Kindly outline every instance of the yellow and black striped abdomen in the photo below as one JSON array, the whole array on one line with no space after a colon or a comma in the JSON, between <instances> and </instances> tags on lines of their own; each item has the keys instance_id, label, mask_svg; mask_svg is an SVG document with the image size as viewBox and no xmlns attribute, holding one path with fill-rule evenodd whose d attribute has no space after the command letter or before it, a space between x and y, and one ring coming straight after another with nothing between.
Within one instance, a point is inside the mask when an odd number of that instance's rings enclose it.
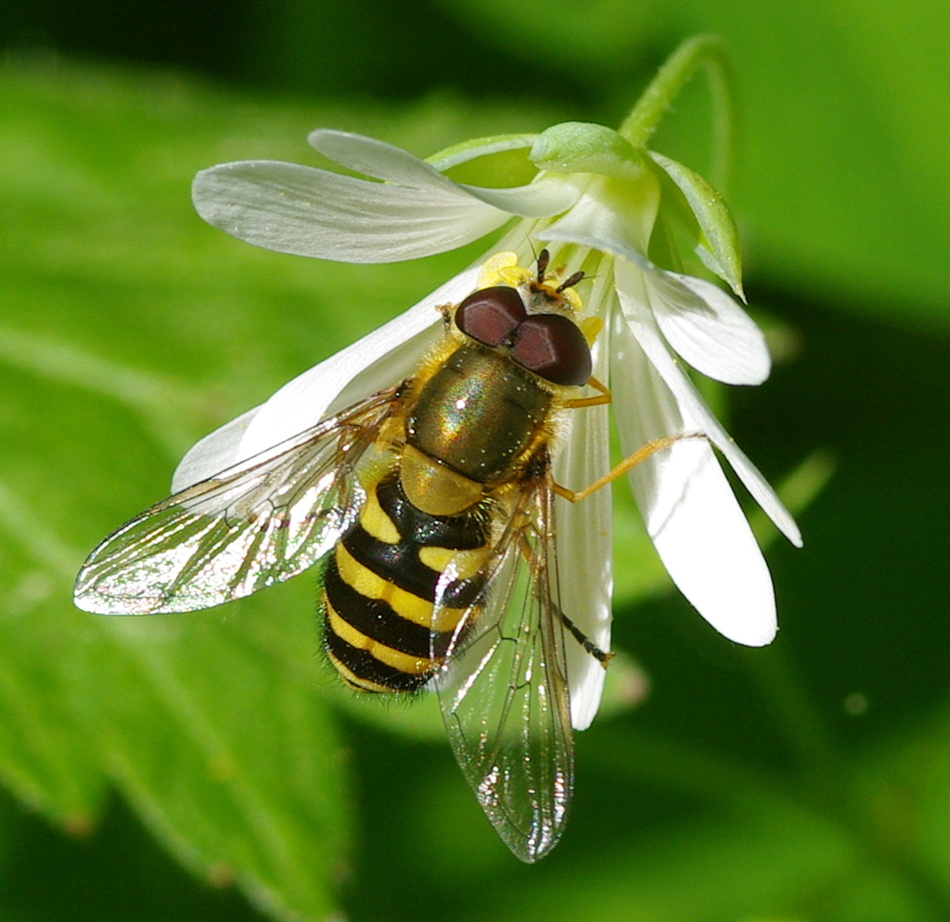
<instances>
[{"instance_id":1,"label":"yellow and black striped abdomen","mask_svg":"<svg viewBox=\"0 0 950 922\"><path fill-rule=\"evenodd\" d=\"M487 553L490 524L478 506L454 516L435 516L416 509L406 497L395 471L369 488L358 519L338 542L325 565L322 590L325 625L325 646L330 659L348 685L364 692L401 692L419 690L436 672L467 608L477 603L484 587L477 572ZM440 590L439 582L450 559L459 575ZM443 596L438 621L432 620L437 591Z\"/></svg>"}]
</instances>

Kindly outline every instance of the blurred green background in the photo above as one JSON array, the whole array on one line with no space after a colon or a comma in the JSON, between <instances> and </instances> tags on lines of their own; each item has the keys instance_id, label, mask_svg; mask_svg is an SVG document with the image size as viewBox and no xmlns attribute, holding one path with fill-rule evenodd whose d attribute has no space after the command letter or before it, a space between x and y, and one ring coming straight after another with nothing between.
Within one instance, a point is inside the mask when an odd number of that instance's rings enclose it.
<instances>
[{"instance_id":1,"label":"blurred green background","mask_svg":"<svg viewBox=\"0 0 950 922\"><path fill-rule=\"evenodd\" d=\"M421 0L417 3L155 2L36 0L0 8L0 922L112 920L649 920L653 922L906 921L950 919L950 673L947 558L950 323L950 150L948 143L950 8L944 0L701 3L696 0ZM779 364L766 386L726 394L722 412L738 442L798 507L806 544L797 552L765 530L783 630L768 650L741 650L714 634L667 585L620 490L616 641L647 675L651 693L639 707L616 708L578 738L578 785L573 816L561 846L538 867L521 866L496 839L455 767L431 704L382 709L342 694L320 660L310 576L219 610L164 618L107 620L73 610L70 581L88 549L124 519L166 493L173 465L192 441L435 287L485 248L391 267L340 267L253 250L202 224L190 208L189 183L196 170L221 161L259 157L316 163L305 134L317 125L363 131L424 155L471 136L541 128L567 118L618 124L660 62L688 35L716 31L733 52L742 108L741 155L729 197L745 243L748 301L772 337ZM703 171L708 151L709 96L698 79L667 117L653 147Z\"/></svg>"}]
</instances>

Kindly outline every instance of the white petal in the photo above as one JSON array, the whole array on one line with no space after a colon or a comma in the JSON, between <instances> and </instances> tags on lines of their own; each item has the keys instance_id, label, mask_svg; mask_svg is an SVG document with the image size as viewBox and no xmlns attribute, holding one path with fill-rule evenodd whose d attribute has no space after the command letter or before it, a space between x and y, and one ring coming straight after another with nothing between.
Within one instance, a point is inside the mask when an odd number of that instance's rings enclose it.
<instances>
[{"instance_id":1,"label":"white petal","mask_svg":"<svg viewBox=\"0 0 950 922\"><path fill-rule=\"evenodd\" d=\"M645 284L642 275L631 265L617 262L616 267L619 299L625 320L637 342L673 395L684 419L689 421L696 429L705 433L710 440L722 453L752 496L776 525L794 545L801 546L801 534L791 515L765 479L744 453L737 446L709 409L690 380L670 353L646 300Z\"/></svg>"},{"instance_id":2,"label":"white petal","mask_svg":"<svg viewBox=\"0 0 950 922\"><path fill-rule=\"evenodd\" d=\"M290 381L259 407L246 413L202 439L185 455L174 475L173 490L180 490L277 444L316 424L324 417L401 380L412 372L427 347L439 335L440 317L435 306L459 301L475 288L480 266L476 265L459 274L411 308L376 330Z\"/></svg>"},{"instance_id":3,"label":"white petal","mask_svg":"<svg viewBox=\"0 0 950 922\"><path fill-rule=\"evenodd\" d=\"M769 375L771 360L763 334L745 311L725 292L712 283L697 278L658 270L646 274L650 295L650 304L662 332L673 349L692 366L705 375L728 384L761 384Z\"/></svg>"},{"instance_id":4,"label":"white petal","mask_svg":"<svg viewBox=\"0 0 950 922\"><path fill-rule=\"evenodd\" d=\"M634 203L624 211L601 194L602 188L593 185L569 212L538 233L541 240L570 242L614 255L640 271L650 284L650 301L661 327L674 349L695 368L710 377L731 384L759 384L769 375L771 361L762 333L741 307L717 286L703 280L662 270L651 262L643 253L656 211L648 197L644 203L639 225L620 215L632 213Z\"/></svg>"},{"instance_id":5,"label":"white petal","mask_svg":"<svg viewBox=\"0 0 950 922\"><path fill-rule=\"evenodd\" d=\"M216 166L198 173L191 188L195 207L205 221L250 244L285 253L353 263L378 263L405 260L451 250L491 232L509 220L510 214L454 189L451 193L443 188L416 189L359 179L300 165L270 161L244 161Z\"/></svg>"},{"instance_id":6,"label":"white petal","mask_svg":"<svg viewBox=\"0 0 950 922\"><path fill-rule=\"evenodd\" d=\"M709 444L702 440L684 440L651 456L631 471L630 480L649 534L669 574L684 596L715 629L734 642L757 647L773 640L777 628L773 588L767 566L747 522ZM622 449L628 453L663 435L696 430L702 423L677 406L677 401L645 357L624 319L617 313L614 329L611 388Z\"/></svg>"},{"instance_id":7,"label":"white petal","mask_svg":"<svg viewBox=\"0 0 950 922\"><path fill-rule=\"evenodd\" d=\"M596 646L605 651L609 650L610 638L612 575L612 501L610 489L601 489L576 505L556 498L557 543L561 604L565 613ZM567 410L569 426L559 440L553 470L556 481L574 490L582 489L609 470L609 408L605 406ZM570 634L566 638L572 724L576 730L586 729L594 718L600 703L606 672L602 664L582 648ZM601 380L606 379L607 333L605 329L598 338L594 352L594 374Z\"/></svg>"},{"instance_id":8,"label":"white petal","mask_svg":"<svg viewBox=\"0 0 950 922\"><path fill-rule=\"evenodd\" d=\"M517 216L528 217L546 217L566 211L576 200L579 193L573 184L559 177L547 176L526 186L496 189L455 183L428 163L399 148L366 136L320 128L309 136L310 144L330 159L353 170L379 179L420 190L431 190L460 200L475 199Z\"/></svg>"},{"instance_id":9,"label":"white petal","mask_svg":"<svg viewBox=\"0 0 950 922\"><path fill-rule=\"evenodd\" d=\"M577 200L578 192L574 185L554 176L545 176L528 185L523 186L497 189L460 184L460 187L479 200L516 216L530 218L544 218L563 213L571 209Z\"/></svg>"},{"instance_id":10,"label":"white petal","mask_svg":"<svg viewBox=\"0 0 950 922\"><path fill-rule=\"evenodd\" d=\"M451 195L458 194L457 185L428 163L398 147L367 136L330 129L317 129L307 137L310 145L329 159L349 169L367 176L405 186L422 189L428 187L444 190Z\"/></svg>"},{"instance_id":11,"label":"white petal","mask_svg":"<svg viewBox=\"0 0 950 922\"><path fill-rule=\"evenodd\" d=\"M659 201L659 185L606 184L602 181L592 181L570 210L539 234L540 239L573 243L616 256L620 256L646 268L653 265L643 255L650 237Z\"/></svg>"},{"instance_id":12,"label":"white petal","mask_svg":"<svg viewBox=\"0 0 950 922\"><path fill-rule=\"evenodd\" d=\"M250 421L259 411L260 407L255 407L208 434L191 447L179 463L173 475L171 487L172 493L176 493L188 487L207 479L231 466L237 458L239 445L245 434Z\"/></svg>"},{"instance_id":13,"label":"white petal","mask_svg":"<svg viewBox=\"0 0 950 922\"><path fill-rule=\"evenodd\" d=\"M703 280L662 270L645 257L630 238L638 233L633 225L622 220L618 212L592 194L586 194L566 215L538 233L539 239L570 242L614 255L632 265L632 270L639 270L649 282L651 295L650 302L664 333L675 350L691 365L710 377L731 384L759 384L768 377L771 361L762 333L741 307L717 286ZM650 229L644 226L639 233L648 235Z\"/></svg>"}]
</instances>

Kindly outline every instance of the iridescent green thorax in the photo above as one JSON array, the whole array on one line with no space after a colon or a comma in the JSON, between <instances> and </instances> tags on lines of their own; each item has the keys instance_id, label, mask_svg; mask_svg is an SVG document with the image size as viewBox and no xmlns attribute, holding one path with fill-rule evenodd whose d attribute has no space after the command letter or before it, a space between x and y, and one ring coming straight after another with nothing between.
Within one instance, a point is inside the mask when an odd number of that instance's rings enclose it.
<instances>
[{"instance_id":1,"label":"iridescent green thorax","mask_svg":"<svg viewBox=\"0 0 950 922\"><path fill-rule=\"evenodd\" d=\"M506 356L475 344L462 344L424 385L407 421L407 442L428 457L443 463L476 482L485 484L510 478L511 466L530 448L544 428L550 413L552 397L535 376L521 369Z\"/></svg>"}]
</instances>

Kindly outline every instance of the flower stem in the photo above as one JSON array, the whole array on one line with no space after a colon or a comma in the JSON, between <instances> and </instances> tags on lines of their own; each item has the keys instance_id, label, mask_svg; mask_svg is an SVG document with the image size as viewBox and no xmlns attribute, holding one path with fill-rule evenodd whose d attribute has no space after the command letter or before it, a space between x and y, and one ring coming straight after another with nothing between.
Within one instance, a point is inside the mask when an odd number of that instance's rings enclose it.
<instances>
[{"instance_id":1,"label":"flower stem","mask_svg":"<svg viewBox=\"0 0 950 922\"><path fill-rule=\"evenodd\" d=\"M685 41L661 67L619 129L619 133L636 148L645 149L664 114L699 67L705 68L708 76L713 106L712 162L709 171L714 187L721 191L727 183L735 150L735 83L731 62L720 39L712 35L699 35Z\"/></svg>"}]
</instances>

